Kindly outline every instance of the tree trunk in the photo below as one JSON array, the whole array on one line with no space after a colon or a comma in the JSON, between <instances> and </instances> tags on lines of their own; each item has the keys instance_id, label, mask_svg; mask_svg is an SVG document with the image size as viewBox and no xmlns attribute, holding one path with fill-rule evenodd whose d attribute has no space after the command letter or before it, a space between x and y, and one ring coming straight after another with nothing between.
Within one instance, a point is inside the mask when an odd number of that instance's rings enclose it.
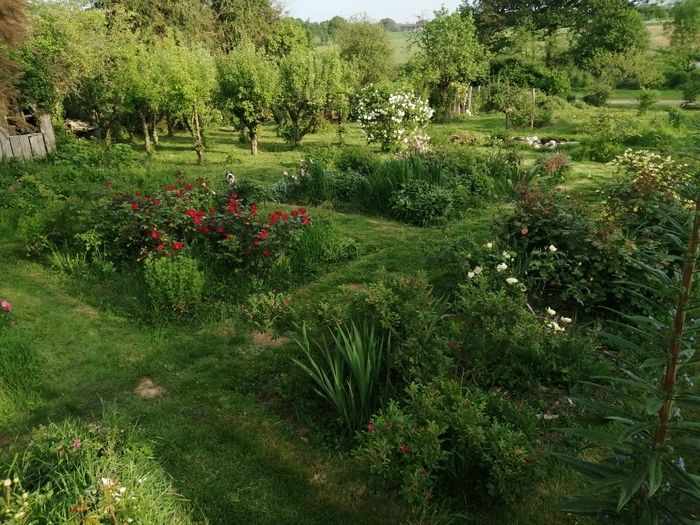
<instances>
[{"instance_id":1,"label":"tree trunk","mask_svg":"<svg viewBox=\"0 0 700 525\"><path fill-rule=\"evenodd\" d=\"M166 117L167 133L169 138L174 136L175 127L177 123L177 119L173 116L169 114Z\"/></svg>"},{"instance_id":2,"label":"tree trunk","mask_svg":"<svg viewBox=\"0 0 700 525\"><path fill-rule=\"evenodd\" d=\"M204 148L201 130L199 115L197 110L193 109L190 128L192 136L194 140L194 149L197 155L198 160L198 164L203 164L204 160L203 159Z\"/></svg>"},{"instance_id":3,"label":"tree trunk","mask_svg":"<svg viewBox=\"0 0 700 525\"><path fill-rule=\"evenodd\" d=\"M141 121L142 126L142 130L144 138L144 142L145 150L147 155L152 155L152 147L150 137L149 127L144 113L141 110L139 113Z\"/></svg>"},{"instance_id":4,"label":"tree trunk","mask_svg":"<svg viewBox=\"0 0 700 525\"><path fill-rule=\"evenodd\" d=\"M257 155L258 151L258 136L257 129L258 128L254 127L249 129L249 133L250 145L251 155Z\"/></svg>"},{"instance_id":5,"label":"tree trunk","mask_svg":"<svg viewBox=\"0 0 700 525\"><path fill-rule=\"evenodd\" d=\"M151 132L154 145L157 146L159 145L159 136L157 127L158 121L157 117L154 115L152 119L151 128Z\"/></svg>"}]
</instances>

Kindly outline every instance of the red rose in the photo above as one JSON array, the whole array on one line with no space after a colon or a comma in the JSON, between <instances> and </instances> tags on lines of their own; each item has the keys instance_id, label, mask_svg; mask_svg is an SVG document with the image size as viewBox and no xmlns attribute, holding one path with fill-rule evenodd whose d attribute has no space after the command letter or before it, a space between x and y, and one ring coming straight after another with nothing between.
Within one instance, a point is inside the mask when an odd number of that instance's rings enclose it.
<instances>
[{"instance_id":1,"label":"red rose","mask_svg":"<svg viewBox=\"0 0 700 525\"><path fill-rule=\"evenodd\" d=\"M165 250L165 245L161 243L161 244L158 245L156 249L158 250L156 251L161 251Z\"/></svg>"},{"instance_id":2,"label":"red rose","mask_svg":"<svg viewBox=\"0 0 700 525\"><path fill-rule=\"evenodd\" d=\"M185 190L187 191L191 191L193 189L193 185L191 183L187 183L184 187Z\"/></svg>"},{"instance_id":3,"label":"red rose","mask_svg":"<svg viewBox=\"0 0 700 525\"><path fill-rule=\"evenodd\" d=\"M223 234L225 230L224 227L221 226L216 229L216 233L221 234Z\"/></svg>"},{"instance_id":4,"label":"red rose","mask_svg":"<svg viewBox=\"0 0 700 525\"><path fill-rule=\"evenodd\" d=\"M262 240L264 240L268 238L268 233L265 229L258 234L258 237Z\"/></svg>"},{"instance_id":5,"label":"red rose","mask_svg":"<svg viewBox=\"0 0 700 525\"><path fill-rule=\"evenodd\" d=\"M266 248L264 250L263 248L262 255L265 257L269 257L270 255L270 250Z\"/></svg>"},{"instance_id":6,"label":"red rose","mask_svg":"<svg viewBox=\"0 0 700 525\"><path fill-rule=\"evenodd\" d=\"M209 227L207 226L206 226L202 228L202 232L206 234L210 234L211 231Z\"/></svg>"},{"instance_id":7,"label":"red rose","mask_svg":"<svg viewBox=\"0 0 700 525\"><path fill-rule=\"evenodd\" d=\"M403 453L406 454L410 451L410 448L408 444L407 443L403 443L400 448Z\"/></svg>"},{"instance_id":8,"label":"red rose","mask_svg":"<svg viewBox=\"0 0 700 525\"><path fill-rule=\"evenodd\" d=\"M157 206L158 205L162 202L161 201L160 199L153 199L153 204Z\"/></svg>"},{"instance_id":9,"label":"red rose","mask_svg":"<svg viewBox=\"0 0 700 525\"><path fill-rule=\"evenodd\" d=\"M307 211L306 208L303 207L298 210L300 211L302 215L305 215Z\"/></svg>"},{"instance_id":10,"label":"red rose","mask_svg":"<svg viewBox=\"0 0 700 525\"><path fill-rule=\"evenodd\" d=\"M295 209L291 211L291 215L294 217L297 217L299 213L300 212L296 209Z\"/></svg>"},{"instance_id":11,"label":"red rose","mask_svg":"<svg viewBox=\"0 0 700 525\"><path fill-rule=\"evenodd\" d=\"M168 185L166 189L168 191L174 191L178 188L174 185Z\"/></svg>"},{"instance_id":12,"label":"red rose","mask_svg":"<svg viewBox=\"0 0 700 525\"><path fill-rule=\"evenodd\" d=\"M310 220L307 216L303 216L302 218L302 222L305 226L306 225L310 224L311 221Z\"/></svg>"},{"instance_id":13,"label":"red rose","mask_svg":"<svg viewBox=\"0 0 700 525\"><path fill-rule=\"evenodd\" d=\"M372 432L376 426L371 422L366 425L367 431Z\"/></svg>"},{"instance_id":14,"label":"red rose","mask_svg":"<svg viewBox=\"0 0 700 525\"><path fill-rule=\"evenodd\" d=\"M135 202L132 202L131 205L130 204L132 210L134 210L134 211L139 209L139 204Z\"/></svg>"},{"instance_id":15,"label":"red rose","mask_svg":"<svg viewBox=\"0 0 700 525\"><path fill-rule=\"evenodd\" d=\"M177 251L180 251L183 247L183 243L182 243L178 241L172 244L173 249Z\"/></svg>"},{"instance_id":16,"label":"red rose","mask_svg":"<svg viewBox=\"0 0 700 525\"><path fill-rule=\"evenodd\" d=\"M151 232L151 238L154 239L158 239L160 238L160 234L157 231L153 230Z\"/></svg>"},{"instance_id":17,"label":"red rose","mask_svg":"<svg viewBox=\"0 0 700 525\"><path fill-rule=\"evenodd\" d=\"M257 216L258 210L258 208L256 204L252 204L250 207L250 211L251 215L256 216Z\"/></svg>"}]
</instances>

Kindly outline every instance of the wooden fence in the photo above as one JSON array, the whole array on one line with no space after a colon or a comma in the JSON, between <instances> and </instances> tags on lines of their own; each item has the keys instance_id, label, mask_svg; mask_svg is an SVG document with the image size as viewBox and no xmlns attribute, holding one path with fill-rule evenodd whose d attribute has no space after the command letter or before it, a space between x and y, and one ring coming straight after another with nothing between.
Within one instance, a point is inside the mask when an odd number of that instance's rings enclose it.
<instances>
[{"instance_id":1,"label":"wooden fence","mask_svg":"<svg viewBox=\"0 0 700 525\"><path fill-rule=\"evenodd\" d=\"M29 160L33 158L43 158L48 154L54 152L56 148L55 136L49 115L40 115L38 117L40 132L21 135L8 135L1 126L0 129L0 161L6 161L11 159L22 160Z\"/></svg>"}]
</instances>

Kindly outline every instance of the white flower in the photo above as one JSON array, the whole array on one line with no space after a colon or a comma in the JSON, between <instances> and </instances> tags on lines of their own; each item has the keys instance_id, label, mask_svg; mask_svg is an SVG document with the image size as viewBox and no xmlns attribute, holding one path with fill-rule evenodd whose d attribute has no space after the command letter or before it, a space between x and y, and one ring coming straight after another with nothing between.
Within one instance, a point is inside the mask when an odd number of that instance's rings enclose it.
<instances>
[{"instance_id":1,"label":"white flower","mask_svg":"<svg viewBox=\"0 0 700 525\"><path fill-rule=\"evenodd\" d=\"M106 487L111 487L115 484L113 480L110 478L101 477L100 479L101 485L105 486Z\"/></svg>"},{"instance_id":2,"label":"white flower","mask_svg":"<svg viewBox=\"0 0 700 525\"><path fill-rule=\"evenodd\" d=\"M554 310L550 307L549 306L546 310L546 312L549 316L553 316L556 315L556 311Z\"/></svg>"},{"instance_id":3,"label":"white flower","mask_svg":"<svg viewBox=\"0 0 700 525\"><path fill-rule=\"evenodd\" d=\"M478 275L482 273L483 269L482 267L478 266L474 268L473 272Z\"/></svg>"},{"instance_id":4,"label":"white flower","mask_svg":"<svg viewBox=\"0 0 700 525\"><path fill-rule=\"evenodd\" d=\"M548 249L550 253L554 253L558 251L558 250L553 244L549 246Z\"/></svg>"},{"instance_id":5,"label":"white flower","mask_svg":"<svg viewBox=\"0 0 700 525\"><path fill-rule=\"evenodd\" d=\"M505 260L511 260L512 257L511 256L507 251L503 251L502 256Z\"/></svg>"},{"instance_id":6,"label":"white flower","mask_svg":"<svg viewBox=\"0 0 700 525\"><path fill-rule=\"evenodd\" d=\"M476 275L474 271L471 271L467 273L468 278L472 278Z\"/></svg>"},{"instance_id":7,"label":"white flower","mask_svg":"<svg viewBox=\"0 0 700 525\"><path fill-rule=\"evenodd\" d=\"M493 247L493 243L489 242L485 244L485 246L487 249L491 249Z\"/></svg>"},{"instance_id":8,"label":"white flower","mask_svg":"<svg viewBox=\"0 0 700 525\"><path fill-rule=\"evenodd\" d=\"M552 331L557 332L564 332L565 330L564 328L559 326L557 322L553 321L552 321L547 324L547 325Z\"/></svg>"},{"instance_id":9,"label":"white flower","mask_svg":"<svg viewBox=\"0 0 700 525\"><path fill-rule=\"evenodd\" d=\"M567 317L561 317L560 320L563 324L570 324L572 321L572 319Z\"/></svg>"},{"instance_id":10,"label":"white flower","mask_svg":"<svg viewBox=\"0 0 700 525\"><path fill-rule=\"evenodd\" d=\"M3 486L6 487L10 487L12 483L12 480L10 479L5 479L3 482Z\"/></svg>"},{"instance_id":11,"label":"white flower","mask_svg":"<svg viewBox=\"0 0 700 525\"><path fill-rule=\"evenodd\" d=\"M506 279L506 282L510 285L514 285L518 283L519 282L517 278L511 277L510 277Z\"/></svg>"},{"instance_id":12,"label":"white flower","mask_svg":"<svg viewBox=\"0 0 700 525\"><path fill-rule=\"evenodd\" d=\"M497 265L496 269L498 272L502 272L506 270L508 268L507 264L503 263L499 263L501 264Z\"/></svg>"}]
</instances>

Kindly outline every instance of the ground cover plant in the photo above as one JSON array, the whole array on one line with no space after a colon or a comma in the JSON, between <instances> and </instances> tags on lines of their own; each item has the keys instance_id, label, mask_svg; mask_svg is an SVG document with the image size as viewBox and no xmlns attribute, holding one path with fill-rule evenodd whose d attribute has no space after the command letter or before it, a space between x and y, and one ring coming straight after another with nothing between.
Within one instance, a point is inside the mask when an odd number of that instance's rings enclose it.
<instances>
[{"instance_id":1,"label":"ground cover plant","mask_svg":"<svg viewBox=\"0 0 700 525\"><path fill-rule=\"evenodd\" d=\"M171 11L168 6L113 2L92 5L6 1L13 9L0 9L0 74L3 78L0 135L33 132L42 112L53 120L58 148L44 159L10 160L0 144L0 514L8 523L667 523L690 524L698 520L696 287L692 286L698 234L697 81L696 0L684 0L672 8L632 5L621 0L576 2L568 6L482 1L442 11L412 27L389 19L305 22L284 16L269 2L190 2Z\"/></svg>"}]
</instances>

